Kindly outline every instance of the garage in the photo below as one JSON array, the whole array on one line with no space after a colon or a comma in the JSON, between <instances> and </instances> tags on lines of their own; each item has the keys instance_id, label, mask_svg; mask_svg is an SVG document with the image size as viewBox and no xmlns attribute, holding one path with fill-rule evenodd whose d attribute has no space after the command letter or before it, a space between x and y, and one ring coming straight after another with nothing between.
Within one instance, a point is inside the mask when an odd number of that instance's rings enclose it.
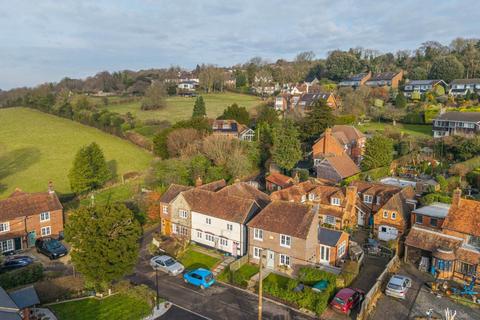
<instances>
[{"instance_id":1,"label":"garage","mask_svg":"<svg viewBox=\"0 0 480 320\"><path fill-rule=\"evenodd\" d=\"M394 227L384 225L380 225L378 231L378 238L383 241L388 241L394 239L396 239L398 235L398 229Z\"/></svg>"}]
</instances>

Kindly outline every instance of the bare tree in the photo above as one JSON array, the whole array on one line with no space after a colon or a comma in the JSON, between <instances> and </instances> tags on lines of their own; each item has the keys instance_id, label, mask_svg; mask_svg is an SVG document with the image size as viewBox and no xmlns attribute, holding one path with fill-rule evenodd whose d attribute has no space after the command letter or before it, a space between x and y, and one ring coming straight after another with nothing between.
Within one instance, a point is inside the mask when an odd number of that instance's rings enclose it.
<instances>
[{"instance_id":1,"label":"bare tree","mask_svg":"<svg viewBox=\"0 0 480 320\"><path fill-rule=\"evenodd\" d=\"M198 140L202 138L202 136L196 129L188 128L182 128L172 131L167 137L167 148L168 152L171 157L176 157L181 156L183 152L189 145L194 143Z\"/></svg>"}]
</instances>

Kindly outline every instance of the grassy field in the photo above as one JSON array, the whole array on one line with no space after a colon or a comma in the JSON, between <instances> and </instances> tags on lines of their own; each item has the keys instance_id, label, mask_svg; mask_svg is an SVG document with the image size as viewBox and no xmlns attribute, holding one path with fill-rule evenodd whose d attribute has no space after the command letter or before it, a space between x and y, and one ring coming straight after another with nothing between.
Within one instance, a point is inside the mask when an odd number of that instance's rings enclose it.
<instances>
[{"instance_id":1,"label":"grassy field","mask_svg":"<svg viewBox=\"0 0 480 320\"><path fill-rule=\"evenodd\" d=\"M119 294L101 300L93 299L87 299L76 301L63 303L49 306L53 311L59 320L81 320L85 319L108 320L112 319L119 320L139 320L148 315L151 311L147 302L139 299L134 299L125 295Z\"/></svg>"},{"instance_id":2,"label":"grassy field","mask_svg":"<svg viewBox=\"0 0 480 320\"><path fill-rule=\"evenodd\" d=\"M130 112L137 118L141 120L166 120L172 123L182 120L187 119L191 117L194 103L196 98L175 96L167 98L167 107L161 110L147 111L142 111L140 108L141 100L123 104L114 104L107 106L108 110L122 114ZM249 110L261 103L260 99L254 96L227 92L228 93L201 94L205 101L207 113L208 117L216 117L223 113L224 108L236 102L239 106L244 106Z\"/></svg>"},{"instance_id":3,"label":"grassy field","mask_svg":"<svg viewBox=\"0 0 480 320\"><path fill-rule=\"evenodd\" d=\"M5 197L17 187L27 192L46 191L49 180L53 181L56 190L63 193L70 191L67 175L70 169L75 155L79 148L92 142L98 143L103 150L109 165L114 168L118 175L128 172L145 170L148 166L152 159L152 155L140 148L122 139L72 121L25 108L10 108L8 109L0 109L0 198Z\"/></svg>"},{"instance_id":4,"label":"grassy field","mask_svg":"<svg viewBox=\"0 0 480 320\"><path fill-rule=\"evenodd\" d=\"M183 264L186 270L190 270L198 268L202 268L209 269L213 268L221 259L199 252L194 250L194 248L189 248L178 260Z\"/></svg>"},{"instance_id":5,"label":"grassy field","mask_svg":"<svg viewBox=\"0 0 480 320\"><path fill-rule=\"evenodd\" d=\"M428 138L432 137L432 125L405 124L397 123L395 127L391 123L371 122L369 123L365 123L356 127L361 131L367 133L383 132L385 129L393 131L398 131L414 136L424 138Z\"/></svg>"}]
</instances>

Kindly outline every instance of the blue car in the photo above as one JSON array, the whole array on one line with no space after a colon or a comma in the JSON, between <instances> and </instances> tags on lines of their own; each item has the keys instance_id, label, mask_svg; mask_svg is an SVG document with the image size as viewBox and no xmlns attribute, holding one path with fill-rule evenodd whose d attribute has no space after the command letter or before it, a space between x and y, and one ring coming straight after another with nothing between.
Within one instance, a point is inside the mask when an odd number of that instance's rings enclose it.
<instances>
[{"instance_id":1,"label":"blue car","mask_svg":"<svg viewBox=\"0 0 480 320\"><path fill-rule=\"evenodd\" d=\"M185 283L189 283L202 289L208 288L209 287L215 283L215 280L211 271L202 268L198 268L198 269L193 270L184 274L183 278L184 278Z\"/></svg>"}]
</instances>

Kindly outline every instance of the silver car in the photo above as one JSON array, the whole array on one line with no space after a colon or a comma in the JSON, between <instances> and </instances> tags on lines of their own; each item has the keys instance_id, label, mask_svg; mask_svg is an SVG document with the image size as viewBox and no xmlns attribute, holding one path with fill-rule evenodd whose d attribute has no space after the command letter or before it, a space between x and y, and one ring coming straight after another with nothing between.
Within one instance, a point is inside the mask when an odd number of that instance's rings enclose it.
<instances>
[{"instance_id":1,"label":"silver car","mask_svg":"<svg viewBox=\"0 0 480 320\"><path fill-rule=\"evenodd\" d=\"M385 293L388 296L394 297L396 298L405 299L408 289L412 286L412 282L411 278L405 276L399 275L393 275L389 281L386 288Z\"/></svg>"},{"instance_id":2,"label":"silver car","mask_svg":"<svg viewBox=\"0 0 480 320\"><path fill-rule=\"evenodd\" d=\"M151 257L150 264L154 270L160 270L168 273L171 275L175 276L181 274L184 270L184 266L171 257L166 255L161 255L163 256L156 256L152 258Z\"/></svg>"}]
</instances>

